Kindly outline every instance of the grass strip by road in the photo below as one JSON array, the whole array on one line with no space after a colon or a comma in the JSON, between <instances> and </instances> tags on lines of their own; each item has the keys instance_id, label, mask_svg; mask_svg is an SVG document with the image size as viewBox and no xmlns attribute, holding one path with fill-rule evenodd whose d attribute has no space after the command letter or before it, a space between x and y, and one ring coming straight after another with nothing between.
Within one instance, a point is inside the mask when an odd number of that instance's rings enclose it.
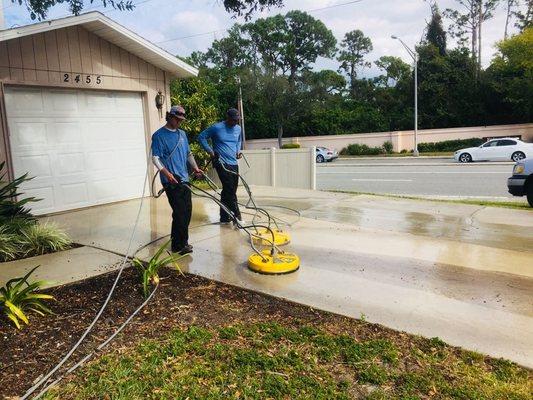
<instances>
[{"instance_id":1,"label":"grass strip by road","mask_svg":"<svg viewBox=\"0 0 533 400\"><path fill-rule=\"evenodd\" d=\"M470 199L439 199L424 197L404 195L388 194L383 194L368 192L349 191L339 190L327 190L328 192L360 195L364 195L382 197L403 199L416 200L421 200L433 202L445 203L474 205L488 207L495 207L524 210L533 211L533 208L529 206L527 202L497 201Z\"/></svg>"},{"instance_id":2,"label":"grass strip by road","mask_svg":"<svg viewBox=\"0 0 533 400\"><path fill-rule=\"evenodd\" d=\"M173 330L164 338L144 340L135 346L112 352L89 364L69 382L46 395L45 399L219 399L223 398L268 399L416 399L420 398L459 399L529 399L532 388L531 372L508 361L487 358L479 354L450 347L437 338L427 339L403 335L403 339L393 338L372 338L358 340L352 335L332 333L310 325L295 327L273 322L257 322L218 327L193 326Z\"/></svg>"},{"instance_id":3,"label":"grass strip by road","mask_svg":"<svg viewBox=\"0 0 533 400\"><path fill-rule=\"evenodd\" d=\"M356 158L383 158L408 157L417 158L419 157L414 157L412 153L391 153L389 154L367 155L340 155L340 158L347 158L351 159ZM453 157L454 153L452 152L427 152L425 153L420 153L420 156L431 157Z\"/></svg>"}]
</instances>

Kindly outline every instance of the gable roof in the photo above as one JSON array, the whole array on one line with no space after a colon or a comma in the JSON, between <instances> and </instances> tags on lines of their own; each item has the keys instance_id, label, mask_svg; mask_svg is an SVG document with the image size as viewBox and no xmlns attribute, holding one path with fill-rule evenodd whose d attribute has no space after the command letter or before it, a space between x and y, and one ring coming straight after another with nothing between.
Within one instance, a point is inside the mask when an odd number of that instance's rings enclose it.
<instances>
[{"instance_id":1,"label":"gable roof","mask_svg":"<svg viewBox=\"0 0 533 400\"><path fill-rule=\"evenodd\" d=\"M47 21L6 30L0 31L0 42L12 39L49 31L78 25L100 37L126 50L144 60L168 72L173 76L183 78L197 76L198 70L190 65L107 17L102 13L94 11L76 16L71 16L59 19Z\"/></svg>"}]
</instances>

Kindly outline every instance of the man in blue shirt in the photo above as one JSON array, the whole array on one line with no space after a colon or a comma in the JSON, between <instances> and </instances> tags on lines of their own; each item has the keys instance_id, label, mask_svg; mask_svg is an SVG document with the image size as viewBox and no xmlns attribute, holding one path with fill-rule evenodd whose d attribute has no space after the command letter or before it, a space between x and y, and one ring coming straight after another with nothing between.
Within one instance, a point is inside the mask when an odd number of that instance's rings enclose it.
<instances>
[{"instance_id":1,"label":"man in blue shirt","mask_svg":"<svg viewBox=\"0 0 533 400\"><path fill-rule=\"evenodd\" d=\"M221 202L230 210L240 223L242 223L241 214L238 205L236 193L239 179L237 174L239 172L237 159L241 157L241 127L238 125L240 117L238 110L232 108L227 111L227 120L214 124L199 134L198 140L203 149L210 155L212 159L222 185ZM220 223L229 223L231 218L226 211L220 208ZM208 139L212 142L212 146L208 143Z\"/></svg>"},{"instance_id":2,"label":"man in blue shirt","mask_svg":"<svg viewBox=\"0 0 533 400\"><path fill-rule=\"evenodd\" d=\"M167 124L152 134L152 159L155 166L159 169L162 184L165 190L172 212L171 246L172 251L183 255L192 252L192 246L188 244L188 229L192 212L191 192L187 185L189 181L189 175L187 165L189 165L195 174L201 175L202 171L198 167L190 150L188 140L185 131L178 129L185 117L185 110L180 106L173 106L166 116Z\"/></svg>"}]
</instances>

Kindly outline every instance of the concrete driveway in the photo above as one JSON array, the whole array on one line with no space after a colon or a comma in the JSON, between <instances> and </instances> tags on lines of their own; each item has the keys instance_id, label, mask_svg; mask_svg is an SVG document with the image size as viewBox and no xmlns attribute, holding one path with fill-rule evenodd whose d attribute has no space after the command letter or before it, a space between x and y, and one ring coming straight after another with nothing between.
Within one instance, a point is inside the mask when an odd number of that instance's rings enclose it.
<instances>
[{"instance_id":1,"label":"concrete driveway","mask_svg":"<svg viewBox=\"0 0 533 400\"><path fill-rule=\"evenodd\" d=\"M191 237L195 254L182 264L185 271L355 318L363 316L369 321L428 337L439 337L452 344L498 357L504 357L533 368L533 222L533 212L452 204L284 189L254 188L258 203L294 207L302 212L301 219L289 211L277 210L273 213L293 225L288 228L294 241L286 248L301 256L301 269L294 274L283 276L266 276L253 273L246 268L246 261L251 252L246 235L225 226L213 225L217 220L218 211L215 205L204 199L195 198ZM136 200L58 215L51 218L66 227L76 242L119 253L125 252L140 201ZM167 234L170 228L170 210L164 197L158 200L148 199L144 202L139 228L134 240L135 248ZM142 251L139 256L146 258L166 239L161 239Z\"/></svg>"}]
</instances>

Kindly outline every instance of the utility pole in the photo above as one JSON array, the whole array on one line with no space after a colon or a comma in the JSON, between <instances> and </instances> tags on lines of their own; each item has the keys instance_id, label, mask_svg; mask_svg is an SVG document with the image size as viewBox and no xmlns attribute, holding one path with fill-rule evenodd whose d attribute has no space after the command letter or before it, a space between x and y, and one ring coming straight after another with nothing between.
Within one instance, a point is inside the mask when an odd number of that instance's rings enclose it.
<instances>
[{"instance_id":1,"label":"utility pole","mask_svg":"<svg viewBox=\"0 0 533 400\"><path fill-rule=\"evenodd\" d=\"M417 157L419 156L418 145L418 54L413 50L408 47L403 41L403 40L394 35L390 38L397 40L399 40L414 61L414 143L413 156Z\"/></svg>"},{"instance_id":2,"label":"utility pole","mask_svg":"<svg viewBox=\"0 0 533 400\"><path fill-rule=\"evenodd\" d=\"M236 81L237 79L238 87L238 108L241 118L242 142L242 149L246 149L245 122L243 104L241 81L239 76L237 76Z\"/></svg>"}]
</instances>

